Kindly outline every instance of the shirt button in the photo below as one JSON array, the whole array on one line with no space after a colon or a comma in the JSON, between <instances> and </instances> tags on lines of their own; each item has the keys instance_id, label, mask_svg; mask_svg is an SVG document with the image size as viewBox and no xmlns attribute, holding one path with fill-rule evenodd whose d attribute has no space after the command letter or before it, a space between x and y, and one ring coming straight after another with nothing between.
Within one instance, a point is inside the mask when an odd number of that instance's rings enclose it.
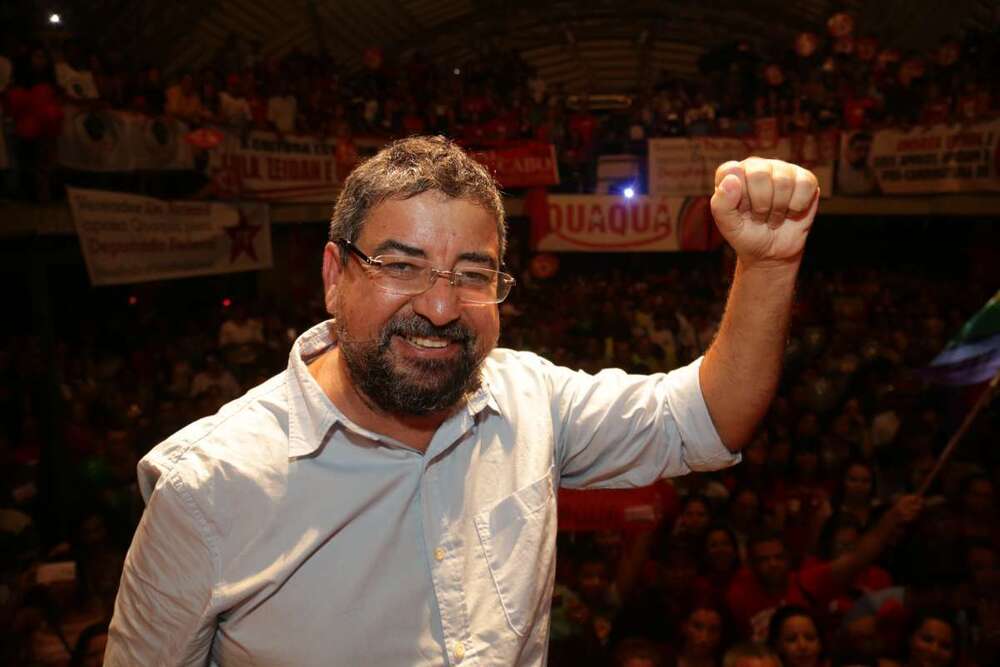
<instances>
[{"instance_id":1,"label":"shirt button","mask_svg":"<svg viewBox=\"0 0 1000 667\"><path fill-rule=\"evenodd\" d=\"M445 549L439 547L434 550L434 556L437 561L442 561L445 557Z\"/></svg>"},{"instance_id":2,"label":"shirt button","mask_svg":"<svg viewBox=\"0 0 1000 667\"><path fill-rule=\"evenodd\" d=\"M455 661L459 662L463 660L465 653L464 645L460 642L457 642L454 647L453 653Z\"/></svg>"}]
</instances>

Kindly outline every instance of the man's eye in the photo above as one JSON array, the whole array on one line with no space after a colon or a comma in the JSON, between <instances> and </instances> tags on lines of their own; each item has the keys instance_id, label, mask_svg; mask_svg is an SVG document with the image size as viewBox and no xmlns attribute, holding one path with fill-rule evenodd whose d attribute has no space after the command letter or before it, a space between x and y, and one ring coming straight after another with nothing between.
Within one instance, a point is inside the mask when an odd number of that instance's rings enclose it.
<instances>
[{"instance_id":1,"label":"man's eye","mask_svg":"<svg viewBox=\"0 0 1000 667\"><path fill-rule=\"evenodd\" d=\"M405 278L410 277L414 277L419 274L421 268L417 265L412 263L401 261L384 262L381 266L382 271L391 276Z\"/></svg>"},{"instance_id":2,"label":"man's eye","mask_svg":"<svg viewBox=\"0 0 1000 667\"><path fill-rule=\"evenodd\" d=\"M473 270L469 271L464 271L460 272L462 282L467 285L472 286L487 286L493 283L494 278L492 273L484 271L478 271Z\"/></svg>"}]
</instances>

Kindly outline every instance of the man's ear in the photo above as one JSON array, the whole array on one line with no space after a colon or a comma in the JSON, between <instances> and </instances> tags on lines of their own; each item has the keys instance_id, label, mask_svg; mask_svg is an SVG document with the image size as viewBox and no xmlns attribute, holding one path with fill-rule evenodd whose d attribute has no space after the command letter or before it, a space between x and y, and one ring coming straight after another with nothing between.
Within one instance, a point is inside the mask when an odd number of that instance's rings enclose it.
<instances>
[{"instance_id":1,"label":"man's ear","mask_svg":"<svg viewBox=\"0 0 1000 667\"><path fill-rule=\"evenodd\" d=\"M341 248L332 242L328 242L324 247L323 264L322 270L324 287L324 301L327 312L332 316L336 316L334 310L336 290L340 283L344 267L341 261Z\"/></svg>"}]
</instances>

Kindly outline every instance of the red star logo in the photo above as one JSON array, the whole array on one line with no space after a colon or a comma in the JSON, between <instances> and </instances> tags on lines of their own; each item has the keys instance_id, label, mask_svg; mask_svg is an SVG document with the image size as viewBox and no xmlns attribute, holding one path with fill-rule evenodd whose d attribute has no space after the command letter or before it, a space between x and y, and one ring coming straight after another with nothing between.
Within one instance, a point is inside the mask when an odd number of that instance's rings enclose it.
<instances>
[{"instance_id":1,"label":"red star logo","mask_svg":"<svg viewBox=\"0 0 1000 667\"><path fill-rule=\"evenodd\" d=\"M253 240L256 235L261 229L261 225L253 225L249 223L242 211L238 209L239 221L237 225L225 228L226 233L230 236L231 246L230 260L232 264L244 252L254 261L258 261L254 245Z\"/></svg>"}]
</instances>

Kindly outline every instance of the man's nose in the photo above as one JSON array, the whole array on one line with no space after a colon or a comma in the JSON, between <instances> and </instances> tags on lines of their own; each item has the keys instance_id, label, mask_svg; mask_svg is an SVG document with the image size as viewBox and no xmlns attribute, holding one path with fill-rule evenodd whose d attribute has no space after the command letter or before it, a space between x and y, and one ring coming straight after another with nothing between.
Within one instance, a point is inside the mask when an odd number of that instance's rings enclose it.
<instances>
[{"instance_id":1,"label":"man's nose","mask_svg":"<svg viewBox=\"0 0 1000 667\"><path fill-rule=\"evenodd\" d=\"M461 311L461 305L457 291L451 284L448 276L435 276L434 282L428 290L412 299L414 312L423 316L437 326L442 326L458 319Z\"/></svg>"}]
</instances>

